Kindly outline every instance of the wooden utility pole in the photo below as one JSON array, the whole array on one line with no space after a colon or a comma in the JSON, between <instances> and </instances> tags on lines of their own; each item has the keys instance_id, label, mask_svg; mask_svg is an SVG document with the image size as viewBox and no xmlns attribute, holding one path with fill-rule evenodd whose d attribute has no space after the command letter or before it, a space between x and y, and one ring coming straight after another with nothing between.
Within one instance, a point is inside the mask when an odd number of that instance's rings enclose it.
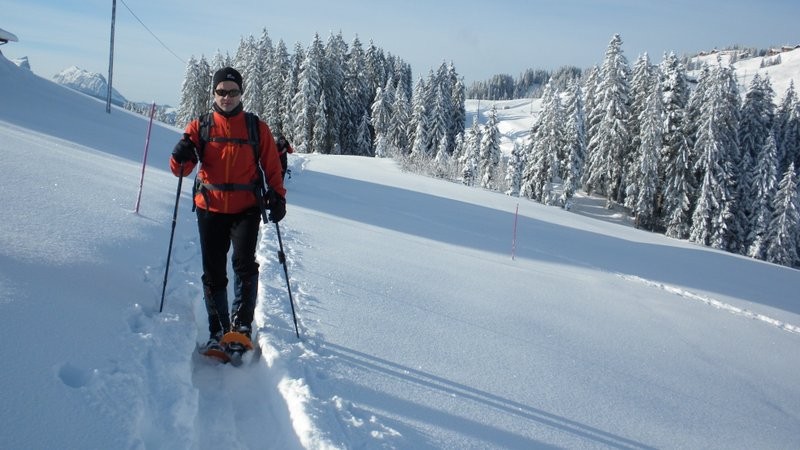
<instances>
[{"instance_id":1,"label":"wooden utility pole","mask_svg":"<svg viewBox=\"0 0 800 450\"><path fill-rule=\"evenodd\" d=\"M112 86L113 70L115 25L116 0L112 0L112 17L111 22L110 45L109 65L108 72L108 88L107 93L106 112L110 114L111 110Z\"/></svg>"}]
</instances>

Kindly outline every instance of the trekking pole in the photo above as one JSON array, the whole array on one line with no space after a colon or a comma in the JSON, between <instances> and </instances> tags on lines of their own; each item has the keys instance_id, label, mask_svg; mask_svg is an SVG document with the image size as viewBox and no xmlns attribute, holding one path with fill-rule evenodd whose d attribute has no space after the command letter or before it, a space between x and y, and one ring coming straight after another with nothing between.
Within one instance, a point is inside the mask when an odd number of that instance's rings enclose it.
<instances>
[{"instance_id":1,"label":"trekking pole","mask_svg":"<svg viewBox=\"0 0 800 450\"><path fill-rule=\"evenodd\" d=\"M280 262L283 266L286 282L288 295L289 297L296 335L298 339L300 338L296 314L291 290L290 285L286 259L282 242L282 239L279 226L277 222L275 222L276 231L277 233L279 246L278 257Z\"/></svg>"},{"instance_id":2,"label":"trekking pole","mask_svg":"<svg viewBox=\"0 0 800 450\"><path fill-rule=\"evenodd\" d=\"M172 222L170 238L165 271L159 313L163 311L164 302L170 262L174 236L176 226L178 207L182 188L183 170L183 163L180 163L179 176L176 198Z\"/></svg>"}]
</instances>

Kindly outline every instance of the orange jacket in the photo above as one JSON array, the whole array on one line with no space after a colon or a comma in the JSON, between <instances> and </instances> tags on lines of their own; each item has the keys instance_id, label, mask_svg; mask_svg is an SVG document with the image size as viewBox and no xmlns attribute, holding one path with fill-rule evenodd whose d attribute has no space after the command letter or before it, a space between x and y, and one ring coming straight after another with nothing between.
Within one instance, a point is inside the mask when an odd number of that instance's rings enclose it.
<instances>
[{"instance_id":1,"label":"orange jacket","mask_svg":"<svg viewBox=\"0 0 800 450\"><path fill-rule=\"evenodd\" d=\"M197 176L197 182L212 185L232 184L242 186L257 183L258 178L253 149L249 144L241 144L233 142L214 142L210 141L205 144L201 163ZM243 189L231 190L208 189L203 193L199 190L195 193L194 201L197 207L219 213L238 213L258 205L254 190ZM281 176L282 169L276 144L267 124L260 120L259 127L261 165L265 173L267 185L285 198L286 193ZM209 132L209 137L239 138L247 142L248 134L244 111L229 118L213 111L213 122ZM196 146L200 143L200 124L198 118L187 124L185 131ZM196 163L189 161L183 164L183 176L188 176L194 169ZM175 176L181 176L179 163L170 157L170 168Z\"/></svg>"}]
</instances>

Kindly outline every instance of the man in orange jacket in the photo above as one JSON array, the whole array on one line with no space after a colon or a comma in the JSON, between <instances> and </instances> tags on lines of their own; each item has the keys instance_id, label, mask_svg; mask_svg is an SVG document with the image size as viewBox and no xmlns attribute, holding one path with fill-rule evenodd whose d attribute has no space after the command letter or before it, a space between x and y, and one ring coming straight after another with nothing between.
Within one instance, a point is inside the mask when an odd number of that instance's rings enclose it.
<instances>
[{"instance_id":1,"label":"man in orange jacket","mask_svg":"<svg viewBox=\"0 0 800 450\"><path fill-rule=\"evenodd\" d=\"M276 223L285 216L285 190L282 178L282 168L276 144L268 125L258 120L259 148L255 151L249 141L248 130L241 100L243 90L242 77L235 69L226 66L213 75L214 103L208 138L201 143L201 119L195 119L186 126L184 137L175 146L170 161L171 171L177 176L188 176L199 162L194 203L196 207L203 268L202 282L205 304L208 315L210 338L204 349L221 349L219 343L223 334L232 330L250 336L257 294L259 267L255 255L261 216L261 201L270 210L269 219ZM232 245L233 251L231 258L234 275L234 298L229 316L227 293L227 254ZM269 189L268 194L262 199L256 153Z\"/></svg>"}]
</instances>

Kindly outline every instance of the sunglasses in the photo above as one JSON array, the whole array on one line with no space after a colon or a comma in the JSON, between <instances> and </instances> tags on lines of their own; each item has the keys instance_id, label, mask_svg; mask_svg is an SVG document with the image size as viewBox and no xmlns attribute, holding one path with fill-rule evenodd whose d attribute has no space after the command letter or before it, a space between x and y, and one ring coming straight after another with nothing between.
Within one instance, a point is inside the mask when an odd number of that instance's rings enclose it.
<instances>
[{"instance_id":1,"label":"sunglasses","mask_svg":"<svg viewBox=\"0 0 800 450\"><path fill-rule=\"evenodd\" d=\"M236 97L240 95L241 95L241 91L238 89L232 89L228 90L222 89L215 89L215 94L221 97L227 97L225 96Z\"/></svg>"}]
</instances>

